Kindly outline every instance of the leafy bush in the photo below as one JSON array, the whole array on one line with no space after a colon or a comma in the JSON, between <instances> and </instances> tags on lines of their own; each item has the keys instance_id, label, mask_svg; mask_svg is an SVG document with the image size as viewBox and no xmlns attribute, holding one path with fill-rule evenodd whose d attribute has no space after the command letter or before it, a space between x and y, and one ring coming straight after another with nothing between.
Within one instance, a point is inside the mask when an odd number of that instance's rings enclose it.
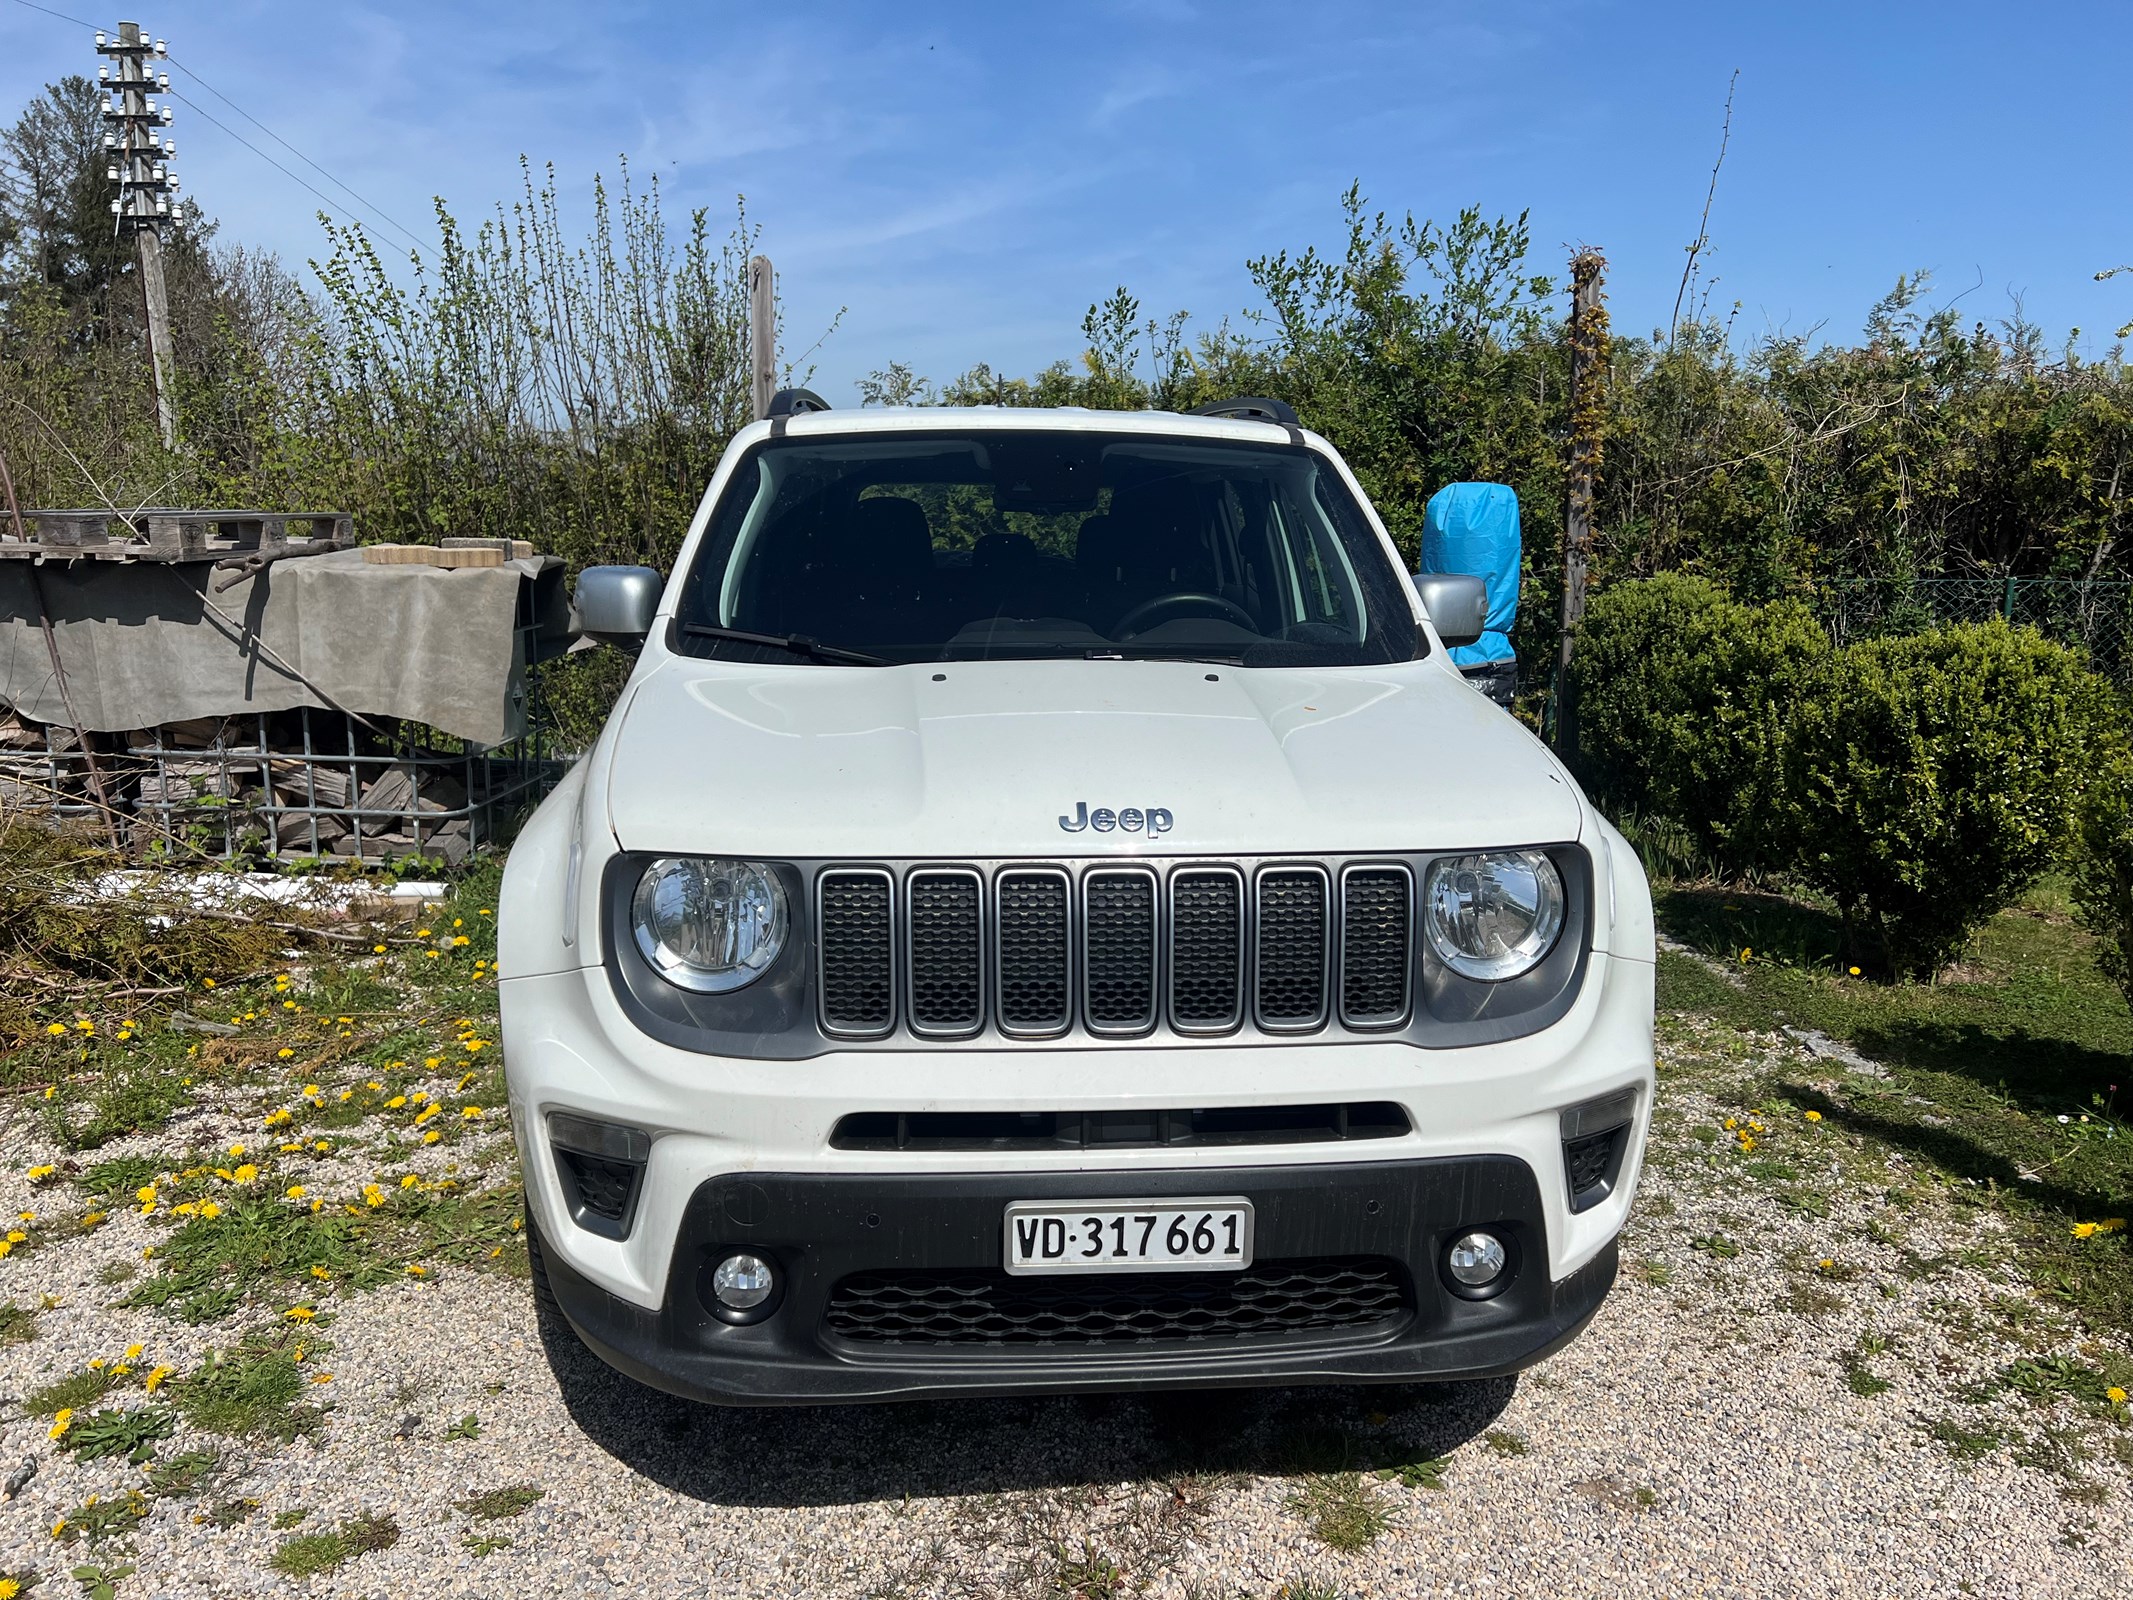
<instances>
[{"instance_id":1,"label":"leafy bush","mask_svg":"<svg viewBox=\"0 0 2133 1600\"><path fill-rule=\"evenodd\" d=\"M1740 605L1703 578L1669 575L1619 585L1595 597L1579 635L1576 662L1577 754L1581 775L1604 806L1641 817L1670 819L1688 833L1701 857L1724 874L1740 874L1782 867L1792 852L1783 828L1790 812L1774 802L1782 773L1781 752L1788 708L1821 692L1833 665L1829 640L1806 608L1790 601L1764 606Z\"/></svg>"},{"instance_id":2,"label":"leafy bush","mask_svg":"<svg viewBox=\"0 0 2133 1600\"><path fill-rule=\"evenodd\" d=\"M2081 920L2098 936L2097 962L2104 974L2119 985L2133 1002L2133 762L2122 758L2111 761L2089 785L2080 810L2073 876L2074 901Z\"/></svg>"},{"instance_id":3,"label":"leafy bush","mask_svg":"<svg viewBox=\"0 0 2133 1600\"><path fill-rule=\"evenodd\" d=\"M1974 929L2015 899L2051 862L2068 839L2088 778L2118 741L2109 688L2074 653L2030 631L1995 622L1857 643L1844 651L1826 691L1798 700L1788 720L1781 797L1798 844L1795 873L1833 899L1843 917L1851 961L1882 975L1928 975L1960 950Z\"/></svg>"}]
</instances>

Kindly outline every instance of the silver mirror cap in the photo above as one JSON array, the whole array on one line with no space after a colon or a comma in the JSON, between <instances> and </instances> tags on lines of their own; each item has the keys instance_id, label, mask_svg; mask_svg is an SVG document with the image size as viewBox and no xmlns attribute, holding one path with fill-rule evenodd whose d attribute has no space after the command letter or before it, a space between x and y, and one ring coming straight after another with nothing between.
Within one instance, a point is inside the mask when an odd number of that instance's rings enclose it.
<instances>
[{"instance_id":1,"label":"silver mirror cap","mask_svg":"<svg viewBox=\"0 0 2133 1600\"><path fill-rule=\"evenodd\" d=\"M1482 579L1467 574L1421 573L1415 579L1417 590L1427 616L1445 645L1453 647L1476 643L1485 631L1488 608L1486 587Z\"/></svg>"},{"instance_id":2,"label":"silver mirror cap","mask_svg":"<svg viewBox=\"0 0 2133 1600\"><path fill-rule=\"evenodd\" d=\"M651 629L666 581L656 569L636 566L595 566L584 569L578 577L574 605L579 633L609 643L640 643Z\"/></svg>"}]
</instances>

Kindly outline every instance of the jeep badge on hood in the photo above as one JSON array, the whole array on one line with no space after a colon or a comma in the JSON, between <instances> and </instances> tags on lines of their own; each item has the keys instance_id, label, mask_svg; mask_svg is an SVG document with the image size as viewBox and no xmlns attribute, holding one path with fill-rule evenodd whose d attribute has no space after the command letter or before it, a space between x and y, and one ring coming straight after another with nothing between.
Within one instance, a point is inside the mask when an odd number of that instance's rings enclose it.
<instances>
[{"instance_id":1,"label":"jeep badge on hood","mask_svg":"<svg viewBox=\"0 0 2133 1600\"><path fill-rule=\"evenodd\" d=\"M1077 802L1073 814L1059 816L1059 824L1064 831L1077 832L1092 828L1100 833L1119 829L1129 832L1145 831L1152 836L1168 832L1174 825L1173 813L1163 808L1122 808L1115 813L1106 807L1090 811L1085 802Z\"/></svg>"}]
</instances>

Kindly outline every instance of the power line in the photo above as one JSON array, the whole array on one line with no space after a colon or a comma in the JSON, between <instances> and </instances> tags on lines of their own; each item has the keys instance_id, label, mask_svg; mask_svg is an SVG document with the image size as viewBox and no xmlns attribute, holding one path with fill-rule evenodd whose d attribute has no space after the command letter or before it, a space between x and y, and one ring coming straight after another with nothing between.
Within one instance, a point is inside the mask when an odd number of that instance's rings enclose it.
<instances>
[{"instance_id":1,"label":"power line","mask_svg":"<svg viewBox=\"0 0 2133 1600\"><path fill-rule=\"evenodd\" d=\"M272 128L252 115L208 81L201 74L172 55L167 58L197 83L292 154L401 235L420 253L422 246L417 235L292 144ZM197 111L201 108L186 100Z\"/></svg>"},{"instance_id":2,"label":"power line","mask_svg":"<svg viewBox=\"0 0 2133 1600\"><path fill-rule=\"evenodd\" d=\"M417 254L425 253L420 238L406 228L249 113L191 69L165 55L211 93L350 196L406 239ZM183 94L173 88L166 92L319 200L330 210L341 209L341 205ZM92 31L96 25L32 0L14 0L20 6Z\"/></svg>"}]
</instances>

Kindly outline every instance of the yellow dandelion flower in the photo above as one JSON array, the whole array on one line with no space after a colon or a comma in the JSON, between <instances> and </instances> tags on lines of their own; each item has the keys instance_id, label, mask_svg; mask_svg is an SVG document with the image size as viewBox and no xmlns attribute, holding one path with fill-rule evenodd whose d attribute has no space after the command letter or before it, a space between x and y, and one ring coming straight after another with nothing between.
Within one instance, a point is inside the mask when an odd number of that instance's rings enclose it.
<instances>
[{"instance_id":1,"label":"yellow dandelion flower","mask_svg":"<svg viewBox=\"0 0 2133 1600\"><path fill-rule=\"evenodd\" d=\"M11 1229L5 1237L5 1242L13 1244L26 1242L28 1236L23 1229Z\"/></svg>"},{"instance_id":2,"label":"yellow dandelion flower","mask_svg":"<svg viewBox=\"0 0 2133 1600\"><path fill-rule=\"evenodd\" d=\"M321 1280L330 1280L332 1276L331 1271L321 1265L313 1265L310 1270L310 1274L314 1277Z\"/></svg>"},{"instance_id":3,"label":"yellow dandelion flower","mask_svg":"<svg viewBox=\"0 0 2133 1600\"><path fill-rule=\"evenodd\" d=\"M54 1037L64 1037L69 1031L64 1024L55 1022L49 1025L46 1030L47 1034Z\"/></svg>"},{"instance_id":4,"label":"yellow dandelion flower","mask_svg":"<svg viewBox=\"0 0 2133 1600\"><path fill-rule=\"evenodd\" d=\"M55 1440L63 1437L70 1427L73 1415L73 1408L62 1407L55 1413L53 1423L47 1436Z\"/></svg>"},{"instance_id":5,"label":"yellow dandelion flower","mask_svg":"<svg viewBox=\"0 0 2133 1600\"><path fill-rule=\"evenodd\" d=\"M30 1167L26 1173L26 1177L33 1182L40 1182L51 1177L56 1171L56 1166L48 1164Z\"/></svg>"},{"instance_id":6,"label":"yellow dandelion flower","mask_svg":"<svg viewBox=\"0 0 2133 1600\"><path fill-rule=\"evenodd\" d=\"M2092 1222L2083 1222L2072 1225L2072 1236L2077 1239L2085 1239L2095 1236L2100 1230L2100 1224Z\"/></svg>"},{"instance_id":7,"label":"yellow dandelion flower","mask_svg":"<svg viewBox=\"0 0 2133 1600\"><path fill-rule=\"evenodd\" d=\"M219 1204L211 1200L206 1200L199 1203L196 1215L204 1219L212 1220L220 1216L221 1210Z\"/></svg>"},{"instance_id":8,"label":"yellow dandelion flower","mask_svg":"<svg viewBox=\"0 0 2133 1600\"><path fill-rule=\"evenodd\" d=\"M321 1210L324 1202L320 1199L314 1198L311 1203L310 1209L315 1214Z\"/></svg>"},{"instance_id":9,"label":"yellow dandelion flower","mask_svg":"<svg viewBox=\"0 0 2133 1600\"><path fill-rule=\"evenodd\" d=\"M422 1142L426 1145L438 1143L441 1135L437 1129L430 1129L424 1133Z\"/></svg>"},{"instance_id":10,"label":"yellow dandelion flower","mask_svg":"<svg viewBox=\"0 0 2133 1600\"><path fill-rule=\"evenodd\" d=\"M299 1199L304 1198L308 1191L303 1184L294 1184L287 1187L284 1192L284 1198Z\"/></svg>"},{"instance_id":11,"label":"yellow dandelion flower","mask_svg":"<svg viewBox=\"0 0 2133 1600\"><path fill-rule=\"evenodd\" d=\"M2101 1221L2098 1225L2099 1231L2103 1233L2111 1233L2123 1231L2126 1227L2126 1218L2108 1218Z\"/></svg>"},{"instance_id":12,"label":"yellow dandelion flower","mask_svg":"<svg viewBox=\"0 0 2133 1600\"><path fill-rule=\"evenodd\" d=\"M1805 1113L1805 1120L1811 1123L1817 1123L1823 1120L1823 1114L1816 1110L1810 1110Z\"/></svg>"},{"instance_id":13,"label":"yellow dandelion flower","mask_svg":"<svg viewBox=\"0 0 2133 1600\"><path fill-rule=\"evenodd\" d=\"M152 1183L143 1186L136 1191L137 1200L145 1202L154 1200L156 1196L156 1188Z\"/></svg>"},{"instance_id":14,"label":"yellow dandelion flower","mask_svg":"<svg viewBox=\"0 0 2133 1600\"><path fill-rule=\"evenodd\" d=\"M431 930L427 928L416 929L416 937L421 938L425 938L430 936Z\"/></svg>"},{"instance_id":15,"label":"yellow dandelion flower","mask_svg":"<svg viewBox=\"0 0 2133 1600\"><path fill-rule=\"evenodd\" d=\"M374 1183L363 1186L362 1196L367 1206L371 1208L377 1208L384 1203L385 1196L381 1187Z\"/></svg>"},{"instance_id":16,"label":"yellow dandelion flower","mask_svg":"<svg viewBox=\"0 0 2133 1600\"><path fill-rule=\"evenodd\" d=\"M298 1004L292 1000L284 1000L282 1004L284 1009L292 1012L299 1009Z\"/></svg>"},{"instance_id":17,"label":"yellow dandelion flower","mask_svg":"<svg viewBox=\"0 0 2133 1600\"><path fill-rule=\"evenodd\" d=\"M282 1047L277 1053L278 1059L285 1060L292 1059L296 1052L291 1047Z\"/></svg>"},{"instance_id":18,"label":"yellow dandelion flower","mask_svg":"<svg viewBox=\"0 0 2133 1600\"><path fill-rule=\"evenodd\" d=\"M401 1109L408 1103L405 1095L396 1095L385 1102L386 1109Z\"/></svg>"},{"instance_id":19,"label":"yellow dandelion flower","mask_svg":"<svg viewBox=\"0 0 2133 1600\"><path fill-rule=\"evenodd\" d=\"M315 1373L310 1380L314 1385L333 1382L333 1373Z\"/></svg>"},{"instance_id":20,"label":"yellow dandelion flower","mask_svg":"<svg viewBox=\"0 0 2133 1600\"><path fill-rule=\"evenodd\" d=\"M434 1073L442 1064L441 1058L426 1058L424 1062L425 1068Z\"/></svg>"},{"instance_id":21,"label":"yellow dandelion flower","mask_svg":"<svg viewBox=\"0 0 2133 1600\"><path fill-rule=\"evenodd\" d=\"M477 914L484 917L493 915L489 908L482 908L478 910Z\"/></svg>"},{"instance_id":22,"label":"yellow dandelion flower","mask_svg":"<svg viewBox=\"0 0 2133 1600\"><path fill-rule=\"evenodd\" d=\"M2105 1390L2105 1398L2112 1405L2124 1405L2127 1400L2127 1392L2124 1388L2117 1386L2111 1386Z\"/></svg>"},{"instance_id":23,"label":"yellow dandelion flower","mask_svg":"<svg viewBox=\"0 0 2133 1600\"><path fill-rule=\"evenodd\" d=\"M462 1118L468 1120L474 1120L480 1118L483 1114L482 1108L477 1106L469 1106L462 1109Z\"/></svg>"},{"instance_id":24,"label":"yellow dandelion flower","mask_svg":"<svg viewBox=\"0 0 2133 1600\"><path fill-rule=\"evenodd\" d=\"M418 1278L426 1277L428 1272L427 1268L418 1264L411 1264L406 1269L407 1273Z\"/></svg>"},{"instance_id":25,"label":"yellow dandelion flower","mask_svg":"<svg viewBox=\"0 0 2133 1600\"><path fill-rule=\"evenodd\" d=\"M314 1142L313 1148L316 1153L330 1153L332 1146L329 1141L321 1139Z\"/></svg>"},{"instance_id":26,"label":"yellow dandelion flower","mask_svg":"<svg viewBox=\"0 0 2133 1600\"><path fill-rule=\"evenodd\" d=\"M215 987L215 980L211 978L204 979L204 987L210 989Z\"/></svg>"},{"instance_id":27,"label":"yellow dandelion flower","mask_svg":"<svg viewBox=\"0 0 2133 1600\"><path fill-rule=\"evenodd\" d=\"M92 1228L104 1222L107 1218L107 1213L99 1210L90 1212L82 1218L82 1226L86 1228Z\"/></svg>"},{"instance_id":28,"label":"yellow dandelion flower","mask_svg":"<svg viewBox=\"0 0 2133 1600\"><path fill-rule=\"evenodd\" d=\"M440 1107L435 1104L430 1104L422 1109L414 1120L415 1125L420 1125L428 1121L439 1113Z\"/></svg>"},{"instance_id":29,"label":"yellow dandelion flower","mask_svg":"<svg viewBox=\"0 0 2133 1600\"><path fill-rule=\"evenodd\" d=\"M281 1153L301 1153L305 1148L301 1141L292 1141L281 1144L278 1148Z\"/></svg>"},{"instance_id":30,"label":"yellow dandelion flower","mask_svg":"<svg viewBox=\"0 0 2133 1600\"><path fill-rule=\"evenodd\" d=\"M387 952L387 947L383 944L375 944L372 948L374 954L383 954Z\"/></svg>"},{"instance_id":31,"label":"yellow dandelion flower","mask_svg":"<svg viewBox=\"0 0 2133 1600\"><path fill-rule=\"evenodd\" d=\"M144 1354L145 1346L139 1342L128 1346L124 1352L124 1356L127 1361L137 1361Z\"/></svg>"},{"instance_id":32,"label":"yellow dandelion flower","mask_svg":"<svg viewBox=\"0 0 2133 1600\"><path fill-rule=\"evenodd\" d=\"M1739 1147L1742 1153L1750 1153L1756 1146L1756 1141L1751 1135L1744 1133L1740 1136Z\"/></svg>"},{"instance_id":33,"label":"yellow dandelion flower","mask_svg":"<svg viewBox=\"0 0 2133 1600\"><path fill-rule=\"evenodd\" d=\"M167 1378L173 1375L173 1369L160 1364L144 1377L144 1390L152 1394Z\"/></svg>"},{"instance_id":34,"label":"yellow dandelion flower","mask_svg":"<svg viewBox=\"0 0 2133 1600\"><path fill-rule=\"evenodd\" d=\"M314 1320L317 1312L309 1306L296 1306L288 1309L285 1313L286 1319L302 1322L308 1322Z\"/></svg>"},{"instance_id":35,"label":"yellow dandelion flower","mask_svg":"<svg viewBox=\"0 0 2133 1600\"><path fill-rule=\"evenodd\" d=\"M13 1252L14 1244L11 1240L0 1239L0 1260Z\"/></svg>"},{"instance_id":36,"label":"yellow dandelion flower","mask_svg":"<svg viewBox=\"0 0 2133 1600\"><path fill-rule=\"evenodd\" d=\"M467 936L460 935L455 937L452 941L453 947L462 947L467 946L470 942Z\"/></svg>"},{"instance_id":37,"label":"yellow dandelion flower","mask_svg":"<svg viewBox=\"0 0 2133 1600\"><path fill-rule=\"evenodd\" d=\"M429 949L424 952L425 957L431 960L435 960L439 958L440 952L435 949Z\"/></svg>"}]
</instances>

